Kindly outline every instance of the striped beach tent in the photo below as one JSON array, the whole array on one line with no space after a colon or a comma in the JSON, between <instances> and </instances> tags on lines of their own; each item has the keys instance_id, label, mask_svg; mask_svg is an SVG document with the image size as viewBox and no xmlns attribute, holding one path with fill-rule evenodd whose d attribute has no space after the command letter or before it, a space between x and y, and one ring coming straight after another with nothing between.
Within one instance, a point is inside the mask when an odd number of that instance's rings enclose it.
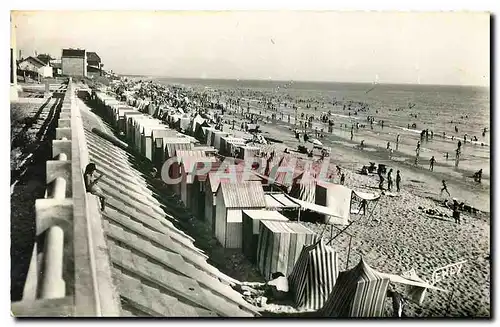
<instances>
[{"instance_id":1,"label":"striped beach tent","mask_svg":"<svg viewBox=\"0 0 500 327\"><path fill-rule=\"evenodd\" d=\"M305 171L294 179L294 184L293 184L289 193L293 197L311 203L315 203L316 180L309 171Z\"/></svg>"},{"instance_id":2,"label":"striped beach tent","mask_svg":"<svg viewBox=\"0 0 500 327\"><path fill-rule=\"evenodd\" d=\"M387 297L387 290L390 280L389 278L369 267L361 258L359 264L351 270L340 272L335 285L327 301L319 313L323 316L334 317L381 317L384 311L385 298Z\"/></svg>"},{"instance_id":3,"label":"striped beach tent","mask_svg":"<svg viewBox=\"0 0 500 327\"><path fill-rule=\"evenodd\" d=\"M330 247L326 245L320 240L312 245L304 246L291 274L290 273L289 280L297 308L303 310L318 310L323 306L334 287L339 272L338 261L338 254Z\"/></svg>"},{"instance_id":4,"label":"striped beach tent","mask_svg":"<svg viewBox=\"0 0 500 327\"><path fill-rule=\"evenodd\" d=\"M257 267L266 280L270 280L273 273L280 272L286 276L289 276L299 257L304 245L309 245L317 242L317 236L315 232L297 222L280 221L272 220L260 220L259 227L259 233L257 247Z\"/></svg>"}]
</instances>

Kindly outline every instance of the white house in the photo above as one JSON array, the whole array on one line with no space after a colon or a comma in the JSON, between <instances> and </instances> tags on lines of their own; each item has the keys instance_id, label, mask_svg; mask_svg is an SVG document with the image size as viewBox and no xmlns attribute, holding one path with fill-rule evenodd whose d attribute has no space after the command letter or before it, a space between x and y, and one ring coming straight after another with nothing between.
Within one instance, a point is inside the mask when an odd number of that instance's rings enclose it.
<instances>
[{"instance_id":1,"label":"white house","mask_svg":"<svg viewBox=\"0 0 500 327\"><path fill-rule=\"evenodd\" d=\"M53 72L52 67L47 63L46 65L44 62L37 58L31 56L22 60L18 65L18 66L20 70L35 73L39 75L41 77L53 77Z\"/></svg>"}]
</instances>

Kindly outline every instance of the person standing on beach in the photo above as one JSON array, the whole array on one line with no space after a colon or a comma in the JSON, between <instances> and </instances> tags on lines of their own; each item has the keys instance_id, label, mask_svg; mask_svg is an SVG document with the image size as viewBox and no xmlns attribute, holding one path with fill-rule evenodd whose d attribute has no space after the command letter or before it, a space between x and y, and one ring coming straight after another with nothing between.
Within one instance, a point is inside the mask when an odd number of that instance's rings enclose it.
<instances>
[{"instance_id":1,"label":"person standing on beach","mask_svg":"<svg viewBox=\"0 0 500 327\"><path fill-rule=\"evenodd\" d=\"M457 148L456 151L455 166L456 167L458 167L460 156L461 153L460 148Z\"/></svg>"},{"instance_id":2,"label":"person standing on beach","mask_svg":"<svg viewBox=\"0 0 500 327\"><path fill-rule=\"evenodd\" d=\"M382 172L380 168L380 166L378 170L379 180L379 189L382 190L383 190L383 186L384 178L382 174Z\"/></svg>"},{"instance_id":3,"label":"person standing on beach","mask_svg":"<svg viewBox=\"0 0 500 327\"><path fill-rule=\"evenodd\" d=\"M460 224L460 214L458 201L454 198L453 201L453 208L452 206L453 213L453 217L455 221L455 223Z\"/></svg>"},{"instance_id":4,"label":"person standing on beach","mask_svg":"<svg viewBox=\"0 0 500 327\"><path fill-rule=\"evenodd\" d=\"M434 156L432 156L430 160L430 171L433 171L435 161L436 161Z\"/></svg>"},{"instance_id":5,"label":"person standing on beach","mask_svg":"<svg viewBox=\"0 0 500 327\"><path fill-rule=\"evenodd\" d=\"M345 174L343 173L341 174L340 183L342 185L344 185L345 179Z\"/></svg>"},{"instance_id":6,"label":"person standing on beach","mask_svg":"<svg viewBox=\"0 0 500 327\"><path fill-rule=\"evenodd\" d=\"M387 150L391 149L390 148L390 142L387 142Z\"/></svg>"},{"instance_id":7,"label":"person standing on beach","mask_svg":"<svg viewBox=\"0 0 500 327\"><path fill-rule=\"evenodd\" d=\"M447 186L445 180L442 180L442 185L443 187L441 189L440 195L442 195L442 192L445 191L447 191L445 192L449 195L447 196L451 196L447 188Z\"/></svg>"},{"instance_id":8,"label":"person standing on beach","mask_svg":"<svg viewBox=\"0 0 500 327\"><path fill-rule=\"evenodd\" d=\"M350 135L350 139L352 142L353 138L353 127L351 127Z\"/></svg>"},{"instance_id":9,"label":"person standing on beach","mask_svg":"<svg viewBox=\"0 0 500 327\"><path fill-rule=\"evenodd\" d=\"M400 172L401 171L397 170L396 180L396 184L397 192L400 192L400 188L401 178Z\"/></svg>"},{"instance_id":10,"label":"person standing on beach","mask_svg":"<svg viewBox=\"0 0 500 327\"><path fill-rule=\"evenodd\" d=\"M391 168L388 173L387 175L388 187L388 191L391 191L392 189L393 182L392 177L392 175L393 169Z\"/></svg>"}]
</instances>

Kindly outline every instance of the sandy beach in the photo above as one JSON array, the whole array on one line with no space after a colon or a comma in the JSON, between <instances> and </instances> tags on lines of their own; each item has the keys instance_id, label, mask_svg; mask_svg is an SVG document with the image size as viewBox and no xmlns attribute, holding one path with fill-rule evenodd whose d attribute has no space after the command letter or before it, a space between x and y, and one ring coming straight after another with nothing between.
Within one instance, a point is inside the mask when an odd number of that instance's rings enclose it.
<instances>
[{"instance_id":1,"label":"sandy beach","mask_svg":"<svg viewBox=\"0 0 500 327\"><path fill-rule=\"evenodd\" d=\"M437 165L435 171L430 172L423 157L421 165L415 166L411 155L404 151L394 151L390 159L386 149L381 145L386 141L382 138L375 141L367 138L364 149L359 149L359 139L365 137L361 132L357 132L354 140L349 139L349 130L339 132L340 127L336 126L337 130L318 139L331 150L329 159L331 171L335 171L335 166L339 165L345 174L345 185L355 190L380 194L377 175L366 176L358 173L362 166L371 162L386 164L388 169L400 170L402 176L401 191L395 196L389 196L384 193L376 206L367 210L372 215L351 215L352 225L330 244L339 254L339 265L342 270L350 269L358 263L361 256L372 268L384 273L400 274L413 268L421 279L431 282L433 272L438 268L466 260L460 275L447 278L435 285L449 292L429 290L422 305L407 303L404 313L410 317L490 317L490 242L489 179L482 183L476 183L464 176L470 173L466 168L454 169ZM194 223L193 231L202 241L216 266L230 276L244 282L261 282L259 275L242 254L218 247L215 239L206 236L209 232L203 231L202 224ZM296 152L299 143L312 150L312 143L297 140L294 134L295 126L284 119L266 119L272 114L254 105L247 110L255 117L262 113L258 121L263 136L281 141L265 146L268 151L275 151L278 158L286 148L292 155L306 159L306 155ZM223 130L239 137L252 138L241 127L242 122L251 123L242 109L226 106L223 115ZM482 211L475 214L461 213L461 223L457 224L452 217L452 210L442 204L453 197ZM334 227L317 222L300 221L318 234L328 243L339 232L340 226ZM266 315L304 315L289 304L271 304L262 307ZM209 92L226 101L238 93L234 90L212 88ZM446 179L451 195L446 197L440 195L441 179ZM424 212L429 209L439 211L443 216L431 216ZM199 95L198 91L188 91L188 96ZM391 315L391 306L388 298L387 315ZM312 160L320 160L318 150ZM334 182L339 183L340 176L334 176ZM308 132L311 138L315 137L314 132Z\"/></svg>"},{"instance_id":2,"label":"sandy beach","mask_svg":"<svg viewBox=\"0 0 500 327\"><path fill-rule=\"evenodd\" d=\"M467 260L461 275L441 282L436 285L450 292L428 291L422 307L410 302L404 311L410 317L477 316L490 316L490 235L489 186L481 185L462 178L463 172L456 172L454 176L437 169L432 173L424 167L415 167L412 163L412 158L399 152L394 152L392 160L388 159L387 150L369 144L364 150L359 149L357 142L349 141L347 131L344 137L325 133L325 137L320 139L325 146L331 147L330 164L332 169L339 164L346 174L345 185L356 190L378 192L378 176L363 176L357 172L362 166L372 162L387 164L388 169L402 170L402 189L398 197L383 196L373 212L373 217L351 215L352 220L361 219L346 230L352 235L350 259L347 264L349 237L345 234L340 236L331 244L340 255L340 268L353 267L361 256L376 270L388 273L401 273L414 268L419 276L430 282L433 271L440 267L460 261ZM293 125L279 120L272 122L259 122L263 135L282 140L284 144L274 143L276 151L295 150L300 143L312 149L312 144L297 141L293 134ZM452 198L440 195L440 180L444 173L453 197L473 205L483 211L475 215L461 214L462 224L456 224L452 217L452 211L442 205L443 200ZM331 226L317 223L303 222L306 226L323 235L326 242L330 242ZM225 120L236 120L235 130L244 119L236 112L223 116ZM425 213L421 208L438 210L449 217L434 217ZM274 312L294 312L289 308L271 305L268 309ZM231 130L232 124L226 124L223 130L238 133ZM339 176L335 176L335 182L339 184ZM339 231L333 228L333 236Z\"/></svg>"}]
</instances>

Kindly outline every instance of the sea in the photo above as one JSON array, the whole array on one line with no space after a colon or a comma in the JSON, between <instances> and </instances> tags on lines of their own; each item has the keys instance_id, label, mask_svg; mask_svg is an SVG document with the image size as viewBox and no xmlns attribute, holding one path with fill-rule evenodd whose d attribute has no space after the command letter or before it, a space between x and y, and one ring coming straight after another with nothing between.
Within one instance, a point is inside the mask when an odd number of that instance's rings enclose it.
<instances>
[{"instance_id":1,"label":"sea","mask_svg":"<svg viewBox=\"0 0 500 327\"><path fill-rule=\"evenodd\" d=\"M256 99L271 99L277 106L278 115L282 115L285 121L290 114L292 123L295 117L295 113L290 104L295 103L298 112L317 116L330 111L330 118L336 123L335 130L346 138L350 137L350 129L337 128L342 124L350 126L357 122L368 126L356 132L356 138L365 140L365 144L386 148L388 141L394 149L397 134L401 134L398 150L408 155L414 155L417 141L420 140L420 132L425 128L433 132L433 138L422 142L420 160L428 160L433 155L438 162L454 167L455 151L459 138L463 144L460 159L459 168L474 171L483 168L483 176L488 178L490 171L490 92L489 87L404 84L378 84L292 81L201 79L157 78L161 83L183 85L198 91L216 92L220 90L234 98L241 98L245 109L247 100L254 107L260 107L265 113L265 105L257 103ZM366 116L374 117L376 127L371 131ZM469 142L470 138L475 136L478 142ZM464 134L467 134L467 143L463 142ZM379 127L383 120L384 128ZM483 137L483 132L486 127L486 132ZM447 152L449 159L445 160ZM359 110L362 106L367 109Z\"/></svg>"}]
</instances>

